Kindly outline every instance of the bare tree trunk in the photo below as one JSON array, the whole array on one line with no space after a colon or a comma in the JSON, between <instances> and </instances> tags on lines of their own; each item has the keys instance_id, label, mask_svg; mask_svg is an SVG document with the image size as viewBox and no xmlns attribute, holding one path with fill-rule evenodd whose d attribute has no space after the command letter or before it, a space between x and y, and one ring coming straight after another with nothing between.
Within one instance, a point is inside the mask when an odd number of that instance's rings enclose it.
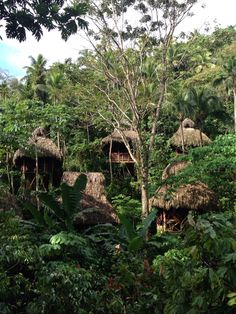
<instances>
[{"instance_id":1,"label":"bare tree trunk","mask_svg":"<svg viewBox=\"0 0 236 314\"><path fill-rule=\"evenodd\" d=\"M60 151L60 133L61 132L57 131L57 146Z\"/></svg>"},{"instance_id":2,"label":"bare tree trunk","mask_svg":"<svg viewBox=\"0 0 236 314\"><path fill-rule=\"evenodd\" d=\"M141 193L142 211L142 217L145 218L149 213L149 203L148 186L148 168L145 166L141 166Z\"/></svg>"},{"instance_id":3,"label":"bare tree trunk","mask_svg":"<svg viewBox=\"0 0 236 314\"><path fill-rule=\"evenodd\" d=\"M185 151L184 134L183 126L183 122L181 119L180 123L181 131L181 138L182 152L184 155Z\"/></svg>"},{"instance_id":4,"label":"bare tree trunk","mask_svg":"<svg viewBox=\"0 0 236 314\"><path fill-rule=\"evenodd\" d=\"M111 138L109 149L109 159L110 173L110 177L111 183L113 182L113 178L112 163L112 146L113 142Z\"/></svg>"},{"instance_id":5,"label":"bare tree trunk","mask_svg":"<svg viewBox=\"0 0 236 314\"><path fill-rule=\"evenodd\" d=\"M233 89L234 101L234 130L236 134L236 88Z\"/></svg>"},{"instance_id":6,"label":"bare tree trunk","mask_svg":"<svg viewBox=\"0 0 236 314\"><path fill-rule=\"evenodd\" d=\"M8 182L10 189L11 187L11 179L10 175L9 162L9 153L7 150L6 155L6 169Z\"/></svg>"},{"instance_id":7,"label":"bare tree trunk","mask_svg":"<svg viewBox=\"0 0 236 314\"><path fill-rule=\"evenodd\" d=\"M141 192L142 214L142 217L145 218L149 213L149 192L148 194L149 188L148 180L149 178L149 164L148 153L144 143L143 144L143 140L139 138L140 143L139 146L141 149L139 159L139 170L140 174Z\"/></svg>"},{"instance_id":8,"label":"bare tree trunk","mask_svg":"<svg viewBox=\"0 0 236 314\"><path fill-rule=\"evenodd\" d=\"M38 157L38 153L36 145L35 146L35 167L36 167L35 171L35 175L36 189L35 187L36 191L36 198L38 212L40 210L39 197L38 199L39 183L39 172Z\"/></svg>"}]
</instances>

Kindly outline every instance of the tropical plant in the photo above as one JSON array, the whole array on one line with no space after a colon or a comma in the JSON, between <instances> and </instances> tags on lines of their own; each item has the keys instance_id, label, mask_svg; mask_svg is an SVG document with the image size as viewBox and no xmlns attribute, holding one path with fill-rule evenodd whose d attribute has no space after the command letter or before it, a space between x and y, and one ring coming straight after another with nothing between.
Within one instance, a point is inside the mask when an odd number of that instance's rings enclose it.
<instances>
[{"instance_id":1,"label":"tropical plant","mask_svg":"<svg viewBox=\"0 0 236 314\"><path fill-rule=\"evenodd\" d=\"M214 84L216 85L220 83L224 83L227 91L228 91L229 95L232 93L233 94L234 114L234 130L236 133L236 58L235 56L231 56L226 60L223 61L223 72L219 78L215 79Z\"/></svg>"},{"instance_id":2,"label":"tropical plant","mask_svg":"<svg viewBox=\"0 0 236 314\"><path fill-rule=\"evenodd\" d=\"M87 13L87 6L86 2L79 3L73 2L69 4L62 0L41 0L34 2L14 0L15 1L5 2L1 4L0 11L1 20L5 21L4 26L7 37L11 38L15 38L21 42L26 40L26 31L28 31L38 40L43 36L43 27L49 31L53 29L57 29L61 32L62 38L66 40L72 34L76 33L79 28L87 28L87 22L81 17Z\"/></svg>"},{"instance_id":3,"label":"tropical plant","mask_svg":"<svg viewBox=\"0 0 236 314\"><path fill-rule=\"evenodd\" d=\"M34 99L39 100L45 102L47 97L46 90L46 67L47 61L43 56L42 54L39 54L36 59L34 57L30 56L31 65L26 67L26 75L24 78L32 90Z\"/></svg>"},{"instance_id":4,"label":"tropical plant","mask_svg":"<svg viewBox=\"0 0 236 314\"><path fill-rule=\"evenodd\" d=\"M163 284L163 292L166 296L163 313L219 313L234 313L233 302L228 305L228 298L233 298L233 293L236 285L234 264L236 256L236 250L234 237L235 219L235 212L231 211L227 213L209 214L199 217L188 216L190 225L184 235L184 241L181 247L170 250L162 256L158 256L154 259L153 266Z\"/></svg>"},{"instance_id":5,"label":"tropical plant","mask_svg":"<svg viewBox=\"0 0 236 314\"><path fill-rule=\"evenodd\" d=\"M155 209L150 212L150 214L143 220L141 225L135 228L131 222L126 218L124 214L118 214L120 220L123 227L125 231L126 237L128 244L128 250L131 251L137 251L141 249L147 239L147 236L149 228L154 219L156 219L157 210Z\"/></svg>"},{"instance_id":6,"label":"tropical plant","mask_svg":"<svg viewBox=\"0 0 236 314\"><path fill-rule=\"evenodd\" d=\"M203 142L202 137L202 130L204 126L204 122L207 117L212 116L222 120L226 118L226 114L224 109L218 97L213 94L210 90L205 88L199 89L193 88L193 87L188 89L186 93L185 99L188 104L191 109L192 107L192 116L196 124L196 126L198 126L200 130L200 136L201 146Z\"/></svg>"},{"instance_id":7,"label":"tropical plant","mask_svg":"<svg viewBox=\"0 0 236 314\"><path fill-rule=\"evenodd\" d=\"M81 174L76 180L74 185L70 186L63 182L60 187L59 194L61 198L61 203L54 197L47 192L38 194L39 200L43 203L46 208L43 212L39 212L33 205L29 203L24 206L30 211L34 218L37 223L41 226L46 226L52 228L58 223L65 228L70 231L74 230L73 224L74 220L74 215L81 209L80 204L82 197L82 193L85 188L87 181L87 175Z\"/></svg>"}]
</instances>

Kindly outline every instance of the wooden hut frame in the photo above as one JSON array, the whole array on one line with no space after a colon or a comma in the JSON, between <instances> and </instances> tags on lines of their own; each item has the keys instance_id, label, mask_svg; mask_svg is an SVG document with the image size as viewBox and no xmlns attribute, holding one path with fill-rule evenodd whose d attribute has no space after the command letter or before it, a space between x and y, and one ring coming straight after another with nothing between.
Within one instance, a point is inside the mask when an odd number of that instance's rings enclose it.
<instances>
[{"instance_id":1,"label":"wooden hut frame","mask_svg":"<svg viewBox=\"0 0 236 314\"><path fill-rule=\"evenodd\" d=\"M41 188L47 189L50 180L53 186L58 186L60 183L62 172L62 157L61 153L57 147L51 139L45 137L45 134L41 132L39 134L39 128L34 131L26 146L17 150L14 155L13 160L14 165L19 169L20 169L27 182L25 187L29 189L34 189L38 190L40 183L40 178L42 183Z\"/></svg>"},{"instance_id":2,"label":"wooden hut frame","mask_svg":"<svg viewBox=\"0 0 236 314\"><path fill-rule=\"evenodd\" d=\"M131 147L132 151L132 155L136 156L136 148L137 134L135 131L129 130L123 130L119 132L116 128L111 134L104 138L103 137L102 143L103 149L109 153L109 161L112 163L134 163L134 161L125 144L121 134L120 132L122 132L123 136L129 143Z\"/></svg>"},{"instance_id":3,"label":"wooden hut frame","mask_svg":"<svg viewBox=\"0 0 236 314\"><path fill-rule=\"evenodd\" d=\"M150 199L150 207L156 207L162 210L160 216L165 216L165 220L159 221L159 224L162 226L163 230L177 231L179 228L183 220L187 215L187 213L191 210L201 213L217 208L217 199L213 191L210 190L207 185L200 182L193 184L189 184L183 185L174 189L167 185L162 186L156 191L155 196Z\"/></svg>"}]
</instances>

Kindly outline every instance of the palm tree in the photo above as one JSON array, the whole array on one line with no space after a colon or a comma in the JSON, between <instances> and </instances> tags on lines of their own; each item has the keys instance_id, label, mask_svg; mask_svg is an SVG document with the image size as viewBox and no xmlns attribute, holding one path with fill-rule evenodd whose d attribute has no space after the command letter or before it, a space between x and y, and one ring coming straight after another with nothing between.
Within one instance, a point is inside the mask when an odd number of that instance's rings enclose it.
<instances>
[{"instance_id":1,"label":"palm tree","mask_svg":"<svg viewBox=\"0 0 236 314\"><path fill-rule=\"evenodd\" d=\"M48 75L47 80L47 89L49 96L49 97L54 105L58 104L61 100L63 95L63 91L62 90L65 84L65 79L63 74L62 71L56 70L54 70Z\"/></svg>"},{"instance_id":2,"label":"palm tree","mask_svg":"<svg viewBox=\"0 0 236 314\"><path fill-rule=\"evenodd\" d=\"M233 93L234 105L234 130L236 134L236 57L234 56L232 57L230 57L223 65L223 72L221 76L214 81L215 86L216 85L220 83L224 83L227 91L228 91L229 95L232 93Z\"/></svg>"},{"instance_id":3,"label":"palm tree","mask_svg":"<svg viewBox=\"0 0 236 314\"><path fill-rule=\"evenodd\" d=\"M33 93L33 98L45 102L46 100L47 95L46 90L46 71L47 73L46 66L47 60L44 58L42 54L39 54L37 58L36 59L31 56L29 57L31 61L31 65L26 67L26 75L24 78L32 89Z\"/></svg>"},{"instance_id":4,"label":"palm tree","mask_svg":"<svg viewBox=\"0 0 236 314\"><path fill-rule=\"evenodd\" d=\"M65 79L62 71L57 69L53 69L49 74L47 80L47 89L49 97L49 98L52 102L53 106L58 106L62 100L63 94L63 88L65 85ZM61 136L60 131L58 128L57 135L57 145L60 150L60 146ZM60 117L56 117L57 126L58 125L60 124Z\"/></svg>"},{"instance_id":5,"label":"palm tree","mask_svg":"<svg viewBox=\"0 0 236 314\"><path fill-rule=\"evenodd\" d=\"M3 101L7 101L6 100L10 93L10 89L8 83L5 81L3 81L0 85L0 99L2 99Z\"/></svg>"},{"instance_id":6,"label":"palm tree","mask_svg":"<svg viewBox=\"0 0 236 314\"><path fill-rule=\"evenodd\" d=\"M200 137L201 147L203 142L202 137L202 133L201 131L203 127L204 121L208 116L213 116L217 118L221 117L222 118L224 117L224 113L225 113L221 103L220 102L218 97L212 94L210 90L205 88L201 88L197 89L192 87L193 88L189 88L185 96L186 101L192 109L192 116L197 126L199 127L200 131Z\"/></svg>"},{"instance_id":7,"label":"palm tree","mask_svg":"<svg viewBox=\"0 0 236 314\"><path fill-rule=\"evenodd\" d=\"M182 92L180 93L178 93L174 96L175 100L172 107L173 107L173 109L176 113L179 121L180 123L181 130L182 146L182 151L184 154L185 150L184 134L183 127L183 123L184 119L189 117L192 116L193 111L192 104L187 101L186 97L186 93Z\"/></svg>"}]
</instances>

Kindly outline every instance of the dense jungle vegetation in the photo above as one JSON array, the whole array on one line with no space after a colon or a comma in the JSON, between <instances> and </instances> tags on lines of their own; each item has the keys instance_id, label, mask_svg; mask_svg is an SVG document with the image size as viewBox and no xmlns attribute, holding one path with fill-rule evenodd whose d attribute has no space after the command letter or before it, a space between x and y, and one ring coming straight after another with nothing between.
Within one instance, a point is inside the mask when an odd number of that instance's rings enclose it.
<instances>
[{"instance_id":1,"label":"dense jungle vegetation","mask_svg":"<svg viewBox=\"0 0 236 314\"><path fill-rule=\"evenodd\" d=\"M235 239L236 213L236 33L235 27L217 28L212 32L180 34L178 38L174 36L175 29L192 7L196 1L185 0L181 5L173 1L99 1L100 7L83 5L62 13L53 26L52 22L56 13L54 5L62 5L65 1L51 1L45 19L32 22L33 15L22 22L23 11L18 15L0 7L7 21L10 13L16 24L9 26L7 36L25 40L24 28L41 38L42 30L37 28L37 22L48 29L59 28L65 39L79 28L87 28L90 22L96 20L100 28L87 31L94 49L82 51L76 61L67 60L49 65L43 55L31 56L25 77L19 80L2 73L0 79L0 287L0 312L4 314L13 313L115 313L164 313L168 314L235 313L236 305L236 243ZM44 127L63 155L63 171L102 172L106 179L106 194L119 216L120 225L103 224L81 228L74 227L74 215L81 210L80 203L86 180L82 174L73 188L63 184L57 188L50 186L48 192L25 190L23 174L15 167L13 157L17 149L25 147L33 131L36 127ZM151 232L150 229L159 210L148 206L150 198L160 186L167 183L174 189L181 185L200 181L205 184L217 195L218 206L202 214L190 210L179 232ZM133 129L138 135L138 156L132 156L134 163L134 172L129 173L125 164L112 164L112 171L102 148L101 140L115 129ZM211 145L188 149L177 156L168 141L185 118L191 118L199 129L212 140ZM140 27L134 27L128 24L121 33L118 22L113 29L107 21L116 21L132 7L139 11L141 22ZM189 166L166 180L161 179L164 169L171 161L186 160ZM162 20L152 21L149 12L154 8L163 13ZM28 201L30 194L40 202L38 209ZM46 6L37 6L38 14L45 12ZM22 23L22 27L14 34L14 26ZM62 199L60 204L55 202L59 195ZM79 16L77 23L73 22L75 16Z\"/></svg>"}]
</instances>

